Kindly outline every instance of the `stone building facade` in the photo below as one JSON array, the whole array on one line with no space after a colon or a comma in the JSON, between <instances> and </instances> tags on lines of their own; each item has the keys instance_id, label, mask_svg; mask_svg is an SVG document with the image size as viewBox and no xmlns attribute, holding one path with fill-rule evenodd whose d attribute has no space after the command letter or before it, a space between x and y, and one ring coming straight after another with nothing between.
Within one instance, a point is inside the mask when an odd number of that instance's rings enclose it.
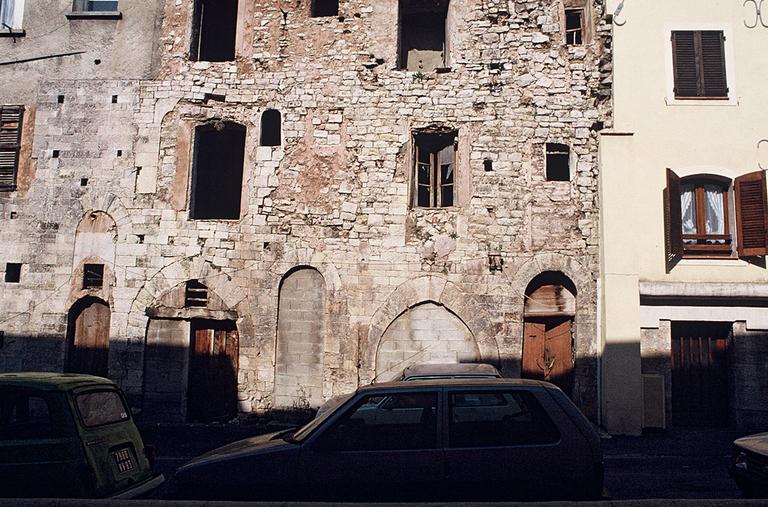
<instances>
[{"instance_id":1,"label":"stone building facade","mask_svg":"<svg viewBox=\"0 0 768 507\"><path fill-rule=\"evenodd\" d=\"M482 361L498 365L505 375L556 379L592 420L598 415L598 131L610 121L610 33L600 1L447 0L440 2L377 0L307 1L239 0L206 15L207 1L165 1L150 71L144 76L60 79L51 66L35 95L33 127L24 132L21 149L36 168L25 185L0 194L2 260L22 265L19 282L3 281L0 367L3 371L105 368L147 417L159 420L203 420L275 408L303 408L375 380L387 380L411 363Z\"/></svg>"}]
</instances>

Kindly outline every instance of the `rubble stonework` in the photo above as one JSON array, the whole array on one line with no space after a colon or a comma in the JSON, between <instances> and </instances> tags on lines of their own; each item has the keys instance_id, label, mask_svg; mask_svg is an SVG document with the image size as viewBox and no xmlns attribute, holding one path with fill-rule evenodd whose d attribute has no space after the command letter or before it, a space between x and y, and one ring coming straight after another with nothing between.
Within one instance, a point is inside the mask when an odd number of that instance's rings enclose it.
<instances>
[{"instance_id":1,"label":"rubble stonework","mask_svg":"<svg viewBox=\"0 0 768 507\"><path fill-rule=\"evenodd\" d=\"M563 5L558 1L452 0L451 68L425 72L397 70L397 0L342 0L338 17L311 18L307 1L240 1L236 61L194 62L188 59L192 1L165 3L157 79L96 82L87 79L45 82L38 95L33 155L37 160L37 173L16 222L7 221L8 205L2 200L4 254L15 252L27 271L21 287L3 291L5 344L0 350L1 370L65 368L68 310L80 294L72 260L78 223L91 211L103 212L114 220L114 264L107 262L106 288L96 294L110 305L109 371L139 408L145 400L168 400L169 419L184 417L191 320L235 321L238 335L237 396L240 412L318 403L414 361L423 360L406 331L427 323L426 341L443 342L436 324L442 322L466 360L493 362L512 378L521 374L524 296L529 283L542 272L559 271L572 280L577 292L574 325L574 400L593 420L597 413L597 359L598 193L597 130L610 123L609 34L600 0L587 5L589 38L583 46L564 45ZM229 121L247 127L240 220L189 220L189 201L195 127L213 121ZM455 203L446 209L413 207L413 131L433 124L457 130ZM547 141L570 145L573 157L571 181L546 181L544 162ZM282 146L259 146L261 114L269 108L281 112ZM204 308L184 308L183 287L188 280L198 280L208 288L210 304ZM63 92L78 99L58 109L54 98ZM502 256L500 271L489 268L489 255ZM168 341L166 356L146 352ZM122 97L117 105L108 102L113 93ZM435 352L441 361L452 357Z\"/></svg>"}]
</instances>

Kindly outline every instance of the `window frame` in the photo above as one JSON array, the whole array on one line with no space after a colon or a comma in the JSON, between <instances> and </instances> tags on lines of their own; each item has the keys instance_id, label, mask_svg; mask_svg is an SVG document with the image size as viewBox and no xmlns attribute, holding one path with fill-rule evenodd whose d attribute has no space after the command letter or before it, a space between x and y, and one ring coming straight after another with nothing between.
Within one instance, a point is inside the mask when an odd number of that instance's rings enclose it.
<instances>
[{"instance_id":1,"label":"window frame","mask_svg":"<svg viewBox=\"0 0 768 507\"><path fill-rule=\"evenodd\" d=\"M25 4L25 0L0 0L0 37L20 37L26 35L23 26ZM3 16L7 7L11 2L14 6L13 13L14 15L11 21L11 25L7 26L2 22Z\"/></svg>"},{"instance_id":2,"label":"window frame","mask_svg":"<svg viewBox=\"0 0 768 507\"><path fill-rule=\"evenodd\" d=\"M0 153L8 154L12 153L13 161L11 165L0 168L0 177L0 192L5 191L15 191L17 188L22 138L24 123L23 124L25 108L23 105L0 105ZM3 141L6 137L11 140L14 136L15 131L15 141ZM16 121L10 119L10 115L16 115ZM12 127L7 127L5 123L16 125ZM3 134L10 131L10 134Z\"/></svg>"},{"instance_id":3,"label":"window frame","mask_svg":"<svg viewBox=\"0 0 768 507\"><path fill-rule=\"evenodd\" d=\"M694 196L694 207L696 215L696 234L686 234L681 231L683 240L684 258L734 258L734 240L730 222L732 214L730 207L733 200L728 198L733 184L730 179L713 175L705 175L694 175L681 178L681 196L683 186L693 186ZM724 223L724 235L706 234L706 186L716 186L720 188L723 199ZM716 241L725 241L724 244L713 243Z\"/></svg>"},{"instance_id":4,"label":"window frame","mask_svg":"<svg viewBox=\"0 0 768 507\"><path fill-rule=\"evenodd\" d=\"M675 28L670 30L670 40L671 90L673 100L682 102L701 101L718 103L730 100L733 93L733 74L731 69L733 60L727 40L730 35L721 27L705 27L689 28ZM720 37L719 51L719 70L722 77L722 93L707 93L707 73L710 81L715 80L717 76L713 74L713 67L716 63L710 60L707 68L705 56L715 59L718 55L704 52L702 38L703 33L714 34L719 33ZM692 34L692 50L693 63L689 60L684 62L679 61L685 48L678 48L678 39L684 34ZM696 89L694 94L677 91L686 84L681 73L686 71L695 73L694 77ZM689 81L688 86L693 85Z\"/></svg>"},{"instance_id":5,"label":"window frame","mask_svg":"<svg viewBox=\"0 0 768 507\"><path fill-rule=\"evenodd\" d=\"M430 129L414 130L411 136L413 147L412 159L413 197L411 202L412 208L427 209L449 209L457 207L458 165L458 154L459 129L443 128L440 129ZM418 136L453 136L452 143L436 151L429 151L429 157L427 163L420 160L422 154ZM442 165L440 161L440 153L452 145L453 149L451 168L452 179L450 183L443 182ZM421 187L426 187L429 205L422 205L419 199ZM450 187L451 199L451 205L442 205L443 199L443 192ZM425 184L421 182L420 171L422 166L426 166L428 171L428 182Z\"/></svg>"},{"instance_id":6,"label":"window frame","mask_svg":"<svg viewBox=\"0 0 768 507\"><path fill-rule=\"evenodd\" d=\"M585 21L586 13L586 9L582 7L565 7L564 12L564 22L563 26L564 34L564 41L566 46L571 46L575 47L584 46L586 37L585 38L586 28ZM579 27L576 29L568 29L568 19L569 13L579 13ZM578 33L578 43L574 37L573 42L569 41L569 35Z\"/></svg>"},{"instance_id":7,"label":"window frame","mask_svg":"<svg viewBox=\"0 0 768 507\"><path fill-rule=\"evenodd\" d=\"M72 12L76 12L83 13L83 12L94 13L119 12L119 0L74 0L73 3ZM92 4L106 1L111 2L115 4L115 8L110 10L98 9L92 8Z\"/></svg>"}]
</instances>

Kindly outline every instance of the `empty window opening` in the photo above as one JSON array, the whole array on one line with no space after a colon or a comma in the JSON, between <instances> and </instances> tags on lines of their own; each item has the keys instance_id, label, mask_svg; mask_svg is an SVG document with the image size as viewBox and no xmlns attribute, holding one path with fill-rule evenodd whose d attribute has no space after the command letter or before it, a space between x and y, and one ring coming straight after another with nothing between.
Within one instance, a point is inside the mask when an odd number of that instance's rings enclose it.
<instances>
[{"instance_id":1,"label":"empty window opening","mask_svg":"<svg viewBox=\"0 0 768 507\"><path fill-rule=\"evenodd\" d=\"M446 66L446 25L448 13L449 0L434 0L427 2L419 0L400 0L399 53L399 68L414 71L429 71Z\"/></svg>"},{"instance_id":2,"label":"empty window opening","mask_svg":"<svg viewBox=\"0 0 768 507\"><path fill-rule=\"evenodd\" d=\"M546 179L549 181L570 181L570 149L567 145L556 143L546 143Z\"/></svg>"},{"instance_id":3,"label":"empty window opening","mask_svg":"<svg viewBox=\"0 0 768 507\"><path fill-rule=\"evenodd\" d=\"M73 6L73 11L78 12L78 11L95 12L114 12L118 11L118 1L102 0L75 0Z\"/></svg>"},{"instance_id":4,"label":"empty window opening","mask_svg":"<svg viewBox=\"0 0 768 507\"><path fill-rule=\"evenodd\" d=\"M98 288L103 287L104 279L104 264L85 264L83 274L83 288Z\"/></svg>"},{"instance_id":5,"label":"empty window opening","mask_svg":"<svg viewBox=\"0 0 768 507\"><path fill-rule=\"evenodd\" d=\"M426 131L416 131L413 136L415 149L416 195L416 206L423 207L449 207L454 205L455 159L456 143L458 131L447 129L430 129Z\"/></svg>"},{"instance_id":6,"label":"empty window opening","mask_svg":"<svg viewBox=\"0 0 768 507\"><path fill-rule=\"evenodd\" d=\"M137 234L136 236L138 245L139 244L144 244L145 240L145 235L143 234Z\"/></svg>"},{"instance_id":7,"label":"empty window opening","mask_svg":"<svg viewBox=\"0 0 768 507\"><path fill-rule=\"evenodd\" d=\"M263 112L261 119L260 142L260 146L281 146L281 115L279 111L272 109L270 109Z\"/></svg>"},{"instance_id":8,"label":"empty window opening","mask_svg":"<svg viewBox=\"0 0 768 507\"><path fill-rule=\"evenodd\" d=\"M58 95L57 98L57 103L62 104L63 104L65 100L65 96L63 95Z\"/></svg>"},{"instance_id":9,"label":"empty window opening","mask_svg":"<svg viewBox=\"0 0 768 507\"><path fill-rule=\"evenodd\" d=\"M339 4L338 0L312 0L311 17L338 16Z\"/></svg>"},{"instance_id":10,"label":"empty window opening","mask_svg":"<svg viewBox=\"0 0 768 507\"><path fill-rule=\"evenodd\" d=\"M52 158L59 158L60 152L59 150L52 150Z\"/></svg>"},{"instance_id":11,"label":"empty window opening","mask_svg":"<svg viewBox=\"0 0 768 507\"><path fill-rule=\"evenodd\" d=\"M493 167L493 162L489 159L485 159L483 163L484 166L484 170L487 172L491 172L494 170Z\"/></svg>"},{"instance_id":12,"label":"empty window opening","mask_svg":"<svg viewBox=\"0 0 768 507\"><path fill-rule=\"evenodd\" d=\"M15 211L11 211L9 215L10 219L16 219L18 215L19 214Z\"/></svg>"},{"instance_id":13,"label":"empty window opening","mask_svg":"<svg viewBox=\"0 0 768 507\"><path fill-rule=\"evenodd\" d=\"M111 99L111 103L116 104L118 101L118 95L112 95Z\"/></svg>"},{"instance_id":14,"label":"empty window opening","mask_svg":"<svg viewBox=\"0 0 768 507\"><path fill-rule=\"evenodd\" d=\"M21 270L22 264L18 263L6 263L5 276L4 280L8 283L20 283Z\"/></svg>"},{"instance_id":15,"label":"empty window opening","mask_svg":"<svg viewBox=\"0 0 768 507\"><path fill-rule=\"evenodd\" d=\"M82 186L84 187L88 185L88 178L81 178L80 181L80 186Z\"/></svg>"},{"instance_id":16,"label":"empty window opening","mask_svg":"<svg viewBox=\"0 0 768 507\"><path fill-rule=\"evenodd\" d=\"M192 22L190 57L191 60L218 62L235 60L235 52L238 0L195 0Z\"/></svg>"},{"instance_id":17,"label":"empty window opening","mask_svg":"<svg viewBox=\"0 0 768 507\"><path fill-rule=\"evenodd\" d=\"M122 157L122 150L117 150L116 155L118 157Z\"/></svg>"},{"instance_id":18,"label":"empty window opening","mask_svg":"<svg viewBox=\"0 0 768 507\"><path fill-rule=\"evenodd\" d=\"M565 12L566 26L565 33L567 45L582 45L583 41L584 27L583 23L584 19L584 9L566 9Z\"/></svg>"},{"instance_id":19,"label":"empty window opening","mask_svg":"<svg viewBox=\"0 0 768 507\"><path fill-rule=\"evenodd\" d=\"M186 282L185 291L185 307L206 307L208 302L208 288L203 284L196 280L191 280Z\"/></svg>"},{"instance_id":20,"label":"empty window opening","mask_svg":"<svg viewBox=\"0 0 768 507\"><path fill-rule=\"evenodd\" d=\"M240 215L244 154L246 131L244 126L229 122L217 121L196 128L192 176L192 187L190 209L190 219L238 219Z\"/></svg>"}]
</instances>

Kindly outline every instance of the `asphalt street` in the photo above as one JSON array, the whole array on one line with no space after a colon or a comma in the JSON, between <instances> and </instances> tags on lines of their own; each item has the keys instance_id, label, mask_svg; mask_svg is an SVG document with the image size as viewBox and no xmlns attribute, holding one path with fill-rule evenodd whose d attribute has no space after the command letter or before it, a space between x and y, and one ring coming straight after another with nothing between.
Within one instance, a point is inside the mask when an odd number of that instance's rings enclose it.
<instances>
[{"instance_id":1,"label":"asphalt street","mask_svg":"<svg viewBox=\"0 0 768 507\"><path fill-rule=\"evenodd\" d=\"M634 500L660 498L669 499L736 499L742 497L728 474L731 441L743 434L725 430L679 430L645 435L641 437L606 436L602 441L605 459L605 486L610 498L616 500ZM193 457L227 443L259 434L280 429L285 425L273 424L268 425L260 424L193 425L175 426L144 426L142 430L146 443L155 447L157 468L169 478L180 465Z\"/></svg>"}]
</instances>

